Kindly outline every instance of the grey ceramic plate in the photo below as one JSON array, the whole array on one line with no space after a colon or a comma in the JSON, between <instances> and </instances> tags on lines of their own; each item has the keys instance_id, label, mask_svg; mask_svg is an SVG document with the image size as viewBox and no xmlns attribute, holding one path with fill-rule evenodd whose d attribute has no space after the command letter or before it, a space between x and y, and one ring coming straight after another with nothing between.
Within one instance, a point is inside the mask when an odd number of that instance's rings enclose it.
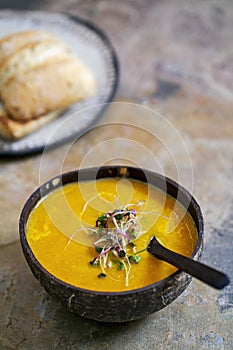
<instances>
[{"instance_id":1,"label":"grey ceramic plate","mask_svg":"<svg viewBox=\"0 0 233 350\"><path fill-rule=\"evenodd\" d=\"M4 10L0 12L0 32L2 36L19 31L31 29L41 29L50 31L56 35L68 45L90 68L95 76L97 83L97 92L95 97L73 105L61 116L53 122L30 135L18 141L7 141L0 138L0 156L15 156L41 152L46 146L53 147L79 137L100 117L108 103L112 101L118 84L118 78L119 74L117 56L109 40L103 32L91 23L83 19L66 14L49 13L33 11L16 11ZM96 108L89 108L94 105Z\"/></svg>"}]
</instances>

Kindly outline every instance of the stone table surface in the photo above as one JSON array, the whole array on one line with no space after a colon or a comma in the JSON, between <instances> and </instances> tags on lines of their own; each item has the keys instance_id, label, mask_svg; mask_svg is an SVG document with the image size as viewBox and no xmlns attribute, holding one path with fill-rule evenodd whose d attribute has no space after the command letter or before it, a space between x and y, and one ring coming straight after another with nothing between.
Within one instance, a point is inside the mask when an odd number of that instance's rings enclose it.
<instances>
[{"instance_id":1,"label":"stone table surface","mask_svg":"<svg viewBox=\"0 0 233 350\"><path fill-rule=\"evenodd\" d=\"M162 310L142 320L125 324L102 324L79 317L65 310L43 290L30 271L22 254L18 233L18 220L23 204L32 191L42 182L63 171L73 170L85 166L109 164L133 164L161 172L178 181L193 193L201 206L205 220L205 234L202 261L227 273L233 280L233 197L232 193L233 151L233 5L231 0L194 1L176 0L155 1L126 0L42 1L1 1L0 6L50 11L65 11L92 21L107 33L118 54L121 71L120 81L115 101L120 103L113 104L100 121L100 125L82 137L68 150L65 145L45 153L21 158L0 158L0 350L21 349L97 349L127 350L136 349L233 349L233 294L232 283L222 291L217 291L195 280L177 300Z\"/></svg>"}]
</instances>

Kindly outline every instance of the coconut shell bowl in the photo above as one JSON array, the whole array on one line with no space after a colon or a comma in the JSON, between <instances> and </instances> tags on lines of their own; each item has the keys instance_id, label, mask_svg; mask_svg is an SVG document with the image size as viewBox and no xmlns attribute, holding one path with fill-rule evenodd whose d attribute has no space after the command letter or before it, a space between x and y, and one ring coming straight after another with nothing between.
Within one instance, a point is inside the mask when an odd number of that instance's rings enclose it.
<instances>
[{"instance_id":1,"label":"coconut shell bowl","mask_svg":"<svg viewBox=\"0 0 233 350\"><path fill-rule=\"evenodd\" d=\"M202 253L203 245L203 234L204 230L202 213L200 207L197 202L187 190L172 180L154 172L133 167L119 166L105 166L98 168L91 168L78 170L60 175L50 180L38 188L30 197L26 202L21 213L19 224L20 239L24 255L29 266L33 274L47 292L69 310L83 317L103 322L124 322L141 319L148 315L164 308L178 298L191 282L192 275L200 279L209 284L212 282L204 279L213 272L221 275L209 277L215 281L220 278L222 279L219 285L212 285L217 288L223 288L228 282L227 276L215 270L209 272L208 267L203 273L202 264L199 272L198 261ZM153 241L148 242L148 252L154 255L153 259L162 259L178 267L176 271L167 277L155 283L144 286L136 289L113 292L100 291L85 289L78 286L70 284L56 277L43 267L37 259L30 246L27 237L27 232L26 227L30 214L40 201L47 196L53 191L63 186L81 181L90 181L107 178L119 178L130 179L150 184L163 191L179 202L188 212L192 218L196 227L197 235L197 241L191 257L182 259L178 254L174 257L173 253L164 252L162 246ZM192 267L191 272L189 271L189 261L197 262L197 266Z\"/></svg>"}]
</instances>

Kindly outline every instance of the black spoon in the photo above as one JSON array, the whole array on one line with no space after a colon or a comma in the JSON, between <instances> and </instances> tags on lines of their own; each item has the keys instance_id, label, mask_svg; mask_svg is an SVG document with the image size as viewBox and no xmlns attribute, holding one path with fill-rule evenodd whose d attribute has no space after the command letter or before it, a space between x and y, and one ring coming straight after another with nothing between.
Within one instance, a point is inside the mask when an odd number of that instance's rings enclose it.
<instances>
[{"instance_id":1,"label":"black spoon","mask_svg":"<svg viewBox=\"0 0 233 350\"><path fill-rule=\"evenodd\" d=\"M150 242L147 248L147 251L152 254L157 258L161 260L165 261L196 278L215 288L220 289L224 288L230 281L227 275L204 264L181 255L170 250L166 248L159 243L155 237L153 237Z\"/></svg>"}]
</instances>

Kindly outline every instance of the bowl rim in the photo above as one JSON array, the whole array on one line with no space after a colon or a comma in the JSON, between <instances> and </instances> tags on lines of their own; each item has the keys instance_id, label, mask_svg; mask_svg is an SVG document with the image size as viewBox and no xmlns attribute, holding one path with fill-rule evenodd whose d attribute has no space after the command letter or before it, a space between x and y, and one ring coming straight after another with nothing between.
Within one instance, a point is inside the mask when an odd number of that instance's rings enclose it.
<instances>
[{"instance_id":1,"label":"bowl rim","mask_svg":"<svg viewBox=\"0 0 233 350\"><path fill-rule=\"evenodd\" d=\"M195 222L198 235L197 243L193 252L190 258L194 258L199 252L199 257L201 256L203 243L204 223L203 215L200 207L198 203L191 193L180 184L168 177L144 168L122 165L109 165L111 166L92 167L88 168L78 169L57 175L42 184L29 196L22 209L19 220L19 230L20 240L24 255L25 255L25 249L29 257L34 260L33 263L36 267L39 270L50 279L66 288L70 288L74 291L97 295L107 296L128 295L145 292L150 289L154 289L166 284L170 280L177 277L185 272L179 269L167 277L154 283L152 283L142 287L123 291L101 291L82 288L64 281L55 276L51 273L38 261L29 244L26 235L26 224L29 216L32 210L39 201L45 196L41 195L41 189L46 187L50 183L60 178L61 183L51 190L55 190L69 183L78 182L78 180L66 182L64 184L62 180L66 177L74 177L80 173L84 173L88 171L98 172L100 170L128 169L131 170L141 171L156 177L158 179L163 179L168 184L180 190L190 201L197 215L198 223L198 228ZM109 177L110 178L115 176L105 176L97 179L105 178ZM137 180L129 176L125 178ZM194 219L190 212L189 213L194 221ZM33 201L33 207L30 206Z\"/></svg>"}]
</instances>

